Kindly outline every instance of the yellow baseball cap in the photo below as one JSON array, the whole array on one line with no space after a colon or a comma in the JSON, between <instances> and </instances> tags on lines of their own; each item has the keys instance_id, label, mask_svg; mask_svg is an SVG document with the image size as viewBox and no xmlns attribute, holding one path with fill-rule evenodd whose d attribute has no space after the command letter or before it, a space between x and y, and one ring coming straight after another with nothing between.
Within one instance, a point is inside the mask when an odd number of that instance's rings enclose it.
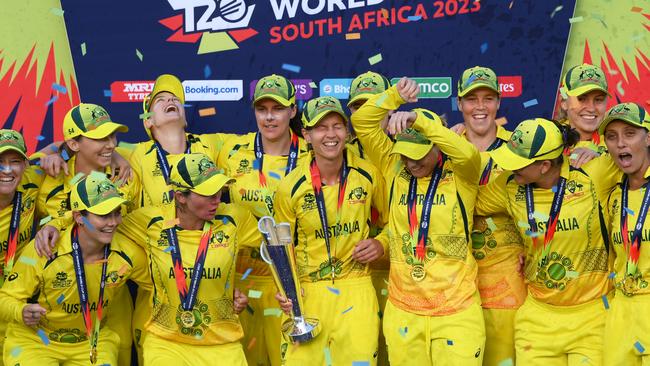
<instances>
[{"instance_id":1,"label":"yellow baseball cap","mask_svg":"<svg viewBox=\"0 0 650 366\"><path fill-rule=\"evenodd\" d=\"M83 136L92 139L101 139L106 137L115 132L128 132L128 126L113 122L107 111L102 107L95 104L81 103L68 111L64 117L63 126L63 132L64 140L69 140L79 136Z\"/></svg>"},{"instance_id":2,"label":"yellow baseball cap","mask_svg":"<svg viewBox=\"0 0 650 366\"><path fill-rule=\"evenodd\" d=\"M324 96L309 100L304 107L302 118L303 128L310 128L316 126L324 117L330 113L335 113L341 116L345 122L348 122L348 118L343 110L340 102L337 98L330 96Z\"/></svg>"},{"instance_id":3,"label":"yellow baseball cap","mask_svg":"<svg viewBox=\"0 0 650 366\"><path fill-rule=\"evenodd\" d=\"M631 103L621 103L616 105L609 109L599 127L599 134L603 135L606 128L611 122L618 120L634 126L644 128L650 132L650 119L646 110L639 104L629 102Z\"/></svg>"},{"instance_id":4,"label":"yellow baseball cap","mask_svg":"<svg viewBox=\"0 0 650 366\"><path fill-rule=\"evenodd\" d=\"M562 133L558 127L552 121L541 118L526 120L520 123L512 133L509 141L498 148L488 152L488 153L501 168L511 171L517 170L525 167L537 161L550 160L554 159L560 156L564 149L564 141Z\"/></svg>"},{"instance_id":5,"label":"yellow baseball cap","mask_svg":"<svg viewBox=\"0 0 650 366\"><path fill-rule=\"evenodd\" d=\"M183 87L181 82L179 78L173 75L169 74L162 74L155 80L153 89L151 93L144 98L143 103L143 110L145 113L149 111L151 107L150 103L154 99L156 95L162 92L168 92L174 95L180 100L181 104L185 104L185 96Z\"/></svg>"},{"instance_id":6,"label":"yellow baseball cap","mask_svg":"<svg viewBox=\"0 0 650 366\"><path fill-rule=\"evenodd\" d=\"M235 181L235 180L223 174L222 170L218 169L213 161L207 155L200 153L193 153L191 154L183 154L173 155L169 157L172 166L170 174L169 183L181 189L188 190L203 196L211 196L217 193L226 185Z\"/></svg>"},{"instance_id":7,"label":"yellow baseball cap","mask_svg":"<svg viewBox=\"0 0 650 366\"><path fill-rule=\"evenodd\" d=\"M26 150L26 146L22 135L18 132L14 130L8 129L0 129L0 154L1 154L7 151L15 151L27 159Z\"/></svg>"},{"instance_id":8,"label":"yellow baseball cap","mask_svg":"<svg viewBox=\"0 0 650 366\"><path fill-rule=\"evenodd\" d=\"M584 63L586 64L575 66L569 69L562 81L562 87L568 96L577 96L585 94L594 90L599 90L611 96L608 91L608 86L605 74L601 68L597 66Z\"/></svg>"},{"instance_id":9,"label":"yellow baseball cap","mask_svg":"<svg viewBox=\"0 0 650 366\"><path fill-rule=\"evenodd\" d=\"M374 72L369 71L356 77L352 82L350 87L349 98L347 105L348 107L359 100L366 100L375 95L383 92L391 86L390 81L382 75Z\"/></svg>"},{"instance_id":10,"label":"yellow baseball cap","mask_svg":"<svg viewBox=\"0 0 650 366\"><path fill-rule=\"evenodd\" d=\"M86 210L97 215L105 215L113 211L126 202L114 184L102 173L94 172L89 175L79 180L73 187L70 194L70 202L72 211L79 211Z\"/></svg>"},{"instance_id":11,"label":"yellow baseball cap","mask_svg":"<svg viewBox=\"0 0 650 366\"><path fill-rule=\"evenodd\" d=\"M391 154L400 154L412 160L419 160L425 157L429 152L433 146L433 142L426 137L420 132L412 128L408 128L395 136L395 143L391 151Z\"/></svg>"}]
</instances>

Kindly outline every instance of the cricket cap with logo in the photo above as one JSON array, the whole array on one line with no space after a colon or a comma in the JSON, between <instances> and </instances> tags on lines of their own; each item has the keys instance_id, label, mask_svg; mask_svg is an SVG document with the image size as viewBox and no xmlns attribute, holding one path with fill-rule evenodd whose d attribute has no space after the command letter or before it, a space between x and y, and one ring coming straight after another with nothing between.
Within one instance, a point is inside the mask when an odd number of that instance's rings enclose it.
<instances>
[{"instance_id":1,"label":"cricket cap with logo","mask_svg":"<svg viewBox=\"0 0 650 366\"><path fill-rule=\"evenodd\" d=\"M494 160L496 164L505 170L514 171L525 167L537 161L550 160L557 158L564 152L564 140L562 132L555 123L549 120L541 118L522 121L512 133L510 139L507 143L494 150L487 152Z\"/></svg>"},{"instance_id":2,"label":"cricket cap with logo","mask_svg":"<svg viewBox=\"0 0 650 366\"><path fill-rule=\"evenodd\" d=\"M14 130L8 129L0 129L0 154L9 151L14 151L18 153L26 159L27 159L26 151L26 146L22 135L18 132Z\"/></svg>"},{"instance_id":3,"label":"cricket cap with logo","mask_svg":"<svg viewBox=\"0 0 650 366\"><path fill-rule=\"evenodd\" d=\"M64 117L63 126L63 132L64 140L69 140L79 136L83 136L92 139L102 139L116 132L128 132L128 127L119 123L113 122L107 111L99 105L86 103L81 103L68 111Z\"/></svg>"},{"instance_id":4,"label":"cricket cap with logo","mask_svg":"<svg viewBox=\"0 0 650 366\"><path fill-rule=\"evenodd\" d=\"M621 103L616 105L609 109L599 127L599 134L603 135L607 126L614 121L621 121L634 126L644 128L650 132L650 117L645 109L640 104L628 102L629 103Z\"/></svg>"},{"instance_id":5,"label":"cricket cap with logo","mask_svg":"<svg viewBox=\"0 0 650 366\"><path fill-rule=\"evenodd\" d=\"M185 154L171 155L169 159L172 166L169 179L169 184L173 185L182 190L188 190L203 196L211 196L217 193L226 185L235 181L235 180L225 175L222 170L217 168L215 164L207 155L200 153L194 153L190 154Z\"/></svg>"},{"instance_id":6,"label":"cricket cap with logo","mask_svg":"<svg viewBox=\"0 0 650 366\"><path fill-rule=\"evenodd\" d=\"M81 211L85 210L97 215L107 215L126 202L116 187L108 178L105 174L98 172L94 172L80 179L73 187L70 193L70 203L72 211Z\"/></svg>"},{"instance_id":7,"label":"cricket cap with logo","mask_svg":"<svg viewBox=\"0 0 650 366\"><path fill-rule=\"evenodd\" d=\"M475 66L464 71L461 76L457 84L458 97L463 97L472 91L481 88L487 88L495 92L500 96L498 81L496 73L491 69L487 67Z\"/></svg>"},{"instance_id":8,"label":"cricket cap with logo","mask_svg":"<svg viewBox=\"0 0 650 366\"><path fill-rule=\"evenodd\" d=\"M395 143L390 153L393 154L400 154L412 160L419 160L425 157L433 147L434 143L420 132L412 128L408 128L395 136Z\"/></svg>"},{"instance_id":9,"label":"cricket cap with logo","mask_svg":"<svg viewBox=\"0 0 650 366\"><path fill-rule=\"evenodd\" d=\"M153 88L151 93L144 98L143 103L143 110L145 113L150 111L151 107L151 103L158 94L162 92L168 92L177 97L182 105L185 103L185 95L182 83L179 78L173 75L169 74L162 74L156 78Z\"/></svg>"},{"instance_id":10,"label":"cricket cap with logo","mask_svg":"<svg viewBox=\"0 0 650 366\"><path fill-rule=\"evenodd\" d=\"M562 80L561 90L569 96L579 96L595 90L599 90L609 95L607 82L605 74L601 68L597 66L584 63L586 64L575 66L569 69Z\"/></svg>"},{"instance_id":11,"label":"cricket cap with logo","mask_svg":"<svg viewBox=\"0 0 650 366\"><path fill-rule=\"evenodd\" d=\"M383 92L391 86L390 81L382 75L371 71L368 71L356 77L352 82L350 87L349 98L347 105L348 107L360 100L366 100L375 95Z\"/></svg>"},{"instance_id":12,"label":"cricket cap with logo","mask_svg":"<svg viewBox=\"0 0 650 366\"><path fill-rule=\"evenodd\" d=\"M281 75L273 74L259 79L255 87L253 99L253 106L259 101L263 99L271 99L286 107L290 107L296 103L295 87L291 81Z\"/></svg>"},{"instance_id":13,"label":"cricket cap with logo","mask_svg":"<svg viewBox=\"0 0 650 366\"><path fill-rule=\"evenodd\" d=\"M322 96L309 100L305 105L303 110L302 121L303 127L307 129L315 127L324 117L331 113L335 113L341 116L346 123L348 122L348 118L345 113L340 102L337 98L330 96Z\"/></svg>"}]
</instances>

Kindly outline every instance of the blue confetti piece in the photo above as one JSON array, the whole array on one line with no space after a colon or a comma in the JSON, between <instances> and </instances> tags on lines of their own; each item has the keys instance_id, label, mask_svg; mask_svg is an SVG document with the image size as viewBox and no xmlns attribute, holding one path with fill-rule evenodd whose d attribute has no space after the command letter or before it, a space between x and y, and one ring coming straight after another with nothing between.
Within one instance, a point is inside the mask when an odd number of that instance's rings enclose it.
<instances>
[{"instance_id":1,"label":"blue confetti piece","mask_svg":"<svg viewBox=\"0 0 650 366\"><path fill-rule=\"evenodd\" d=\"M340 290L336 289L337 288L330 287L328 286L327 288L328 290L336 295L339 295L340 294Z\"/></svg>"},{"instance_id":2,"label":"blue confetti piece","mask_svg":"<svg viewBox=\"0 0 650 366\"><path fill-rule=\"evenodd\" d=\"M451 107L452 111L458 111L457 100L457 99L452 97L450 100L451 100Z\"/></svg>"},{"instance_id":3,"label":"blue confetti piece","mask_svg":"<svg viewBox=\"0 0 650 366\"><path fill-rule=\"evenodd\" d=\"M352 366L368 366L370 365L368 361L353 361Z\"/></svg>"},{"instance_id":4,"label":"blue confetti piece","mask_svg":"<svg viewBox=\"0 0 650 366\"><path fill-rule=\"evenodd\" d=\"M625 207L625 211L628 212L626 213L632 216L636 215L635 214L634 211L630 209L627 207Z\"/></svg>"},{"instance_id":5,"label":"blue confetti piece","mask_svg":"<svg viewBox=\"0 0 650 366\"><path fill-rule=\"evenodd\" d=\"M241 280L245 280L249 275L252 271L252 268L248 268L243 275L241 279Z\"/></svg>"},{"instance_id":6,"label":"blue confetti piece","mask_svg":"<svg viewBox=\"0 0 650 366\"><path fill-rule=\"evenodd\" d=\"M56 152L58 151L58 147L54 145L51 145L50 148L52 151Z\"/></svg>"},{"instance_id":7,"label":"blue confetti piece","mask_svg":"<svg viewBox=\"0 0 650 366\"><path fill-rule=\"evenodd\" d=\"M260 159L255 159L253 162L253 169L255 170L259 170L261 164L260 163Z\"/></svg>"},{"instance_id":8,"label":"blue confetti piece","mask_svg":"<svg viewBox=\"0 0 650 366\"><path fill-rule=\"evenodd\" d=\"M87 228L92 231L94 230L94 227L85 216L82 216L82 221Z\"/></svg>"},{"instance_id":9,"label":"blue confetti piece","mask_svg":"<svg viewBox=\"0 0 650 366\"><path fill-rule=\"evenodd\" d=\"M343 311L342 314L344 314L352 310L353 306L350 306L350 307Z\"/></svg>"},{"instance_id":10,"label":"blue confetti piece","mask_svg":"<svg viewBox=\"0 0 650 366\"><path fill-rule=\"evenodd\" d=\"M533 106L538 105L538 103L537 99L532 99L523 103L523 107L526 108L532 107Z\"/></svg>"},{"instance_id":11,"label":"blue confetti piece","mask_svg":"<svg viewBox=\"0 0 650 366\"><path fill-rule=\"evenodd\" d=\"M168 253L172 251L173 251L174 246L173 248L173 246L169 246L163 250L163 252Z\"/></svg>"},{"instance_id":12,"label":"blue confetti piece","mask_svg":"<svg viewBox=\"0 0 650 366\"><path fill-rule=\"evenodd\" d=\"M65 94L67 93L67 89L65 86L55 83L52 84L52 89L53 89L63 94Z\"/></svg>"},{"instance_id":13,"label":"blue confetti piece","mask_svg":"<svg viewBox=\"0 0 650 366\"><path fill-rule=\"evenodd\" d=\"M296 65L288 64L284 63L283 65L282 63L282 69L293 72L298 73L300 73L301 67Z\"/></svg>"},{"instance_id":14,"label":"blue confetti piece","mask_svg":"<svg viewBox=\"0 0 650 366\"><path fill-rule=\"evenodd\" d=\"M46 106L48 106L52 104L56 101L57 101L59 97L57 96L52 97L50 100L49 99L46 103Z\"/></svg>"},{"instance_id":15,"label":"blue confetti piece","mask_svg":"<svg viewBox=\"0 0 650 366\"><path fill-rule=\"evenodd\" d=\"M403 327L405 328L400 327L399 329L398 327L398 330L401 336L404 337L405 337L408 331L408 327Z\"/></svg>"},{"instance_id":16,"label":"blue confetti piece","mask_svg":"<svg viewBox=\"0 0 650 366\"><path fill-rule=\"evenodd\" d=\"M476 78L475 74L470 74L472 75L468 78L469 79L465 81L464 86L466 87L472 83L475 79Z\"/></svg>"},{"instance_id":17,"label":"blue confetti piece","mask_svg":"<svg viewBox=\"0 0 650 366\"><path fill-rule=\"evenodd\" d=\"M228 224L228 219L225 217L222 218L222 222L225 226L225 224Z\"/></svg>"},{"instance_id":18,"label":"blue confetti piece","mask_svg":"<svg viewBox=\"0 0 650 366\"><path fill-rule=\"evenodd\" d=\"M278 180L282 179L282 178L279 174L272 171L267 174L270 176L270 177Z\"/></svg>"},{"instance_id":19,"label":"blue confetti piece","mask_svg":"<svg viewBox=\"0 0 650 366\"><path fill-rule=\"evenodd\" d=\"M189 104L183 104L184 109L185 108L190 108L194 106L190 104Z\"/></svg>"},{"instance_id":20,"label":"blue confetti piece","mask_svg":"<svg viewBox=\"0 0 650 366\"><path fill-rule=\"evenodd\" d=\"M410 22L414 21L418 21L421 20L422 17L420 16L408 16L407 18Z\"/></svg>"},{"instance_id":21,"label":"blue confetti piece","mask_svg":"<svg viewBox=\"0 0 650 366\"><path fill-rule=\"evenodd\" d=\"M452 346L454 344L452 340L447 340L447 345Z\"/></svg>"},{"instance_id":22,"label":"blue confetti piece","mask_svg":"<svg viewBox=\"0 0 650 366\"><path fill-rule=\"evenodd\" d=\"M41 340L46 346L50 344L50 341L45 332L43 329L38 329L37 333Z\"/></svg>"},{"instance_id":23,"label":"blue confetti piece","mask_svg":"<svg viewBox=\"0 0 650 366\"><path fill-rule=\"evenodd\" d=\"M33 170L36 174L41 175L43 175L44 174L43 170L39 169L35 169ZM35 164L37 165L41 164L40 163L40 161Z\"/></svg>"},{"instance_id":24,"label":"blue confetti piece","mask_svg":"<svg viewBox=\"0 0 650 366\"><path fill-rule=\"evenodd\" d=\"M611 272L608 276L608 279L614 279L616 275L616 273L615 272Z\"/></svg>"},{"instance_id":25,"label":"blue confetti piece","mask_svg":"<svg viewBox=\"0 0 650 366\"><path fill-rule=\"evenodd\" d=\"M542 236L542 232L538 231L525 230L525 235L530 237L532 238L536 238Z\"/></svg>"},{"instance_id":26,"label":"blue confetti piece","mask_svg":"<svg viewBox=\"0 0 650 366\"><path fill-rule=\"evenodd\" d=\"M480 49L482 54L483 54L487 51L488 47L488 43L486 42L482 44L481 43Z\"/></svg>"},{"instance_id":27,"label":"blue confetti piece","mask_svg":"<svg viewBox=\"0 0 650 366\"><path fill-rule=\"evenodd\" d=\"M112 95L112 91L110 90L105 90L107 89L103 90L104 97L111 97Z\"/></svg>"},{"instance_id":28,"label":"blue confetti piece","mask_svg":"<svg viewBox=\"0 0 650 366\"><path fill-rule=\"evenodd\" d=\"M229 289L230 285L229 279L227 282L226 280L225 287L226 290Z\"/></svg>"},{"instance_id":29,"label":"blue confetti piece","mask_svg":"<svg viewBox=\"0 0 650 366\"><path fill-rule=\"evenodd\" d=\"M57 304L61 304L65 298L64 294L61 294L57 299L57 301L56 299Z\"/></svg>"},{"instance_id":30,"label":"blue confetti piece","mask_svg":"<svg viewBox=\"0 0 650 366\"><path fill-rule=\"evenodd\" d=\"M608 299L606 295L602 295L602 299L605 309L608 310L609 308L609 304Z\"/></svg>"},{"instance_id":31,"label":"blue confetti piece","mask_svg":"<svg viewBox=\"0 0 650 366\"><path fill-rule=\"evenodd\" d=\"M10 352L12 357L18 357L22 351L22 348L18 346L15 346Z\"/></svg>"},{"instance_id":32,"label":"blue confetti piece","mask_svg":"<svg viewBox=\"0 0 650 366\"><path fill-rule=\"evenodd\" d=\"M63 161L67 161L71 158L70 157L67 152L66 150L62 150L61 153L61 157L65 160Z\"/></svg>"},{"instance_id":33,"label":"blue confetti piece","mask_svg":"<svg viewBox=\"0 0 650 366\"><path fill-rule=\"evenodd\" d=\"M638 341L637 340L634 344L634 346L639 353L642 354L644 353L645 349L642 344Z\"/></svg>"},{"instance_id":34,"label":"blue confetti piece","mask_svg":"<svg viewBox=\"0 0 650 366\"><path fill-rule=\"evenodd\" d=\"M210 67L209 65L205 65L204 70L204 78L206 79L210 77L212 72Z\"/></svg>"},{"instance_id":35,"label":"blue confetti piece","mask_svg":"<svg viewBox=\"0 0 650 366\"><path fill-rule=\"evenodd\" d=\"M556 193L558 188L555 184L551 189L553 193Z\"/></svg>"},{"instance_id":36,"label":"blue confetti piece","mask_svg":"<svg viewBox=\"0 0 650 366\"><path fill-rule=\"evenodd\" d=\"M45 136L39 135L38 137L37 135L37 140L40 141L41 141L45 140Z\"/></svg>"}]
</instances>

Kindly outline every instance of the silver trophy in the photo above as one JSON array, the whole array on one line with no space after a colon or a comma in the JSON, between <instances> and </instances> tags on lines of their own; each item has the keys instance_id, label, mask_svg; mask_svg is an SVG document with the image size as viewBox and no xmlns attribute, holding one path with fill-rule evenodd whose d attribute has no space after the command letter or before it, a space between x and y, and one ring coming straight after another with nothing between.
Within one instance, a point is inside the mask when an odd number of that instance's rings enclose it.
<instances>
[{"instance_id":1,"label":"silver trophy","mask_svg":"<svg viewBox=\"0 0 650 366\"><path fill-rule=\"evenodd\" d=\"M302 311L303 307L300 284L296 271L296 264L292 241L292 237L289 223L276 224L274 219L269 216L263 216L258 223L258 229L263 234L264 240L260 247L261 257L270 267L277 287L284 296L292 301L291 317L282 324L282 331L285 338L295 343L301 343L309 341L318 335L320 328L318 319L305 317Z\"/></svg>"}]
</instances>

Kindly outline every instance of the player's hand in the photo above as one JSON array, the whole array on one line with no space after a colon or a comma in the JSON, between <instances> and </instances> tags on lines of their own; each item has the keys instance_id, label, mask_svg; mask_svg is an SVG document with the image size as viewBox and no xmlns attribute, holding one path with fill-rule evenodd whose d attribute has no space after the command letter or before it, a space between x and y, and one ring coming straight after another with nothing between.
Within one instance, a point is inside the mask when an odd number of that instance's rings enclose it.
<instances>
[{"instance_id":1,"label":"player's hand","mask_svg":"<svg viewBox=\"0 0 650 366\"><path fill-rule=\"evenodd\" d=\"M354 251L352 255L352 258L357 261L364 264L374 261L380 258L384 255L384 251L383 247L379 241L375 239L370 238L362 240L355 245Z\"/></svg>"},{"instance_id":2,"label":"player's hand","mask_svg":"<svg viewBox=\"0 0 650 366\"><path fill-rule=\"evenodd\" d=\"M518 257L518 266L517 271L522 278L525 278L525 258L524 254L519 254Z\"/></svg>"},{"instance_id":3,"label":"player's hand","mask_svg":"<svg viewBox=\"0 0 650 366\"><path fill-rule=\"evenodd\" d=\"M61 154L56 153L56 154L47 155L40 158L40 165L43 170L49 175L53 177L57 177L62 170L66 176L69 175L68 165L60 155Z\"/></svg>"},{"instance_id":4,"label":"player's hand","mask_svg":"<svg viewBox=\"0 0 650 366\"><path fill-rule=\"evenodd\" d=\"M402 99L407 103L418 102L419 86L415 80L404 77L397 83L396 88Z\"/></svg>"},{"instance_id":5,"label":"player's hand","mask_svg":"<svg viewBox=\"0 0 650 366\"><path fill-rule=\"evenodd\" d=\"M240 289L235 288L234 293L233 309L236 314L240 314L247 306L249 301L248 296L239 290Z\"/></svg>"},{"instance_id":6,"label":"player's hand","mask_svg":"<svg viewBox=\"0 0 650 366\"><path fill-rule=\"evenodd\" d=\"M599 153L591 149L587 148L575 148L572 152L570 158L570 164L575 168L579 168L583 165L595 158L599 157L600 155Z\"/></svg>"},{"instance_id":7,"label":"player's hand","mask_svg":"<svg viewBox=\"0 0 650 366\"><path fill-rule=\"evenodd\" d=\"M462 134L466 129L465 124L463 123L459 123L450 128L451 131L454 132L459 135L463 135Z\"/></svg>"},{"instance_id":8,"label":"player's hand","mask_svg":"<svg viewBox=\"0 0 650 366\"><path fill-rule=\"evenodd\" d=\"M393 113L390 117L387 127L387 132L391 135L395 136L411 126L415 121L418 115L414 112L398 111Z\"/></svg>"},{"instance_id":9,"label":"player's hand","mask_svg":"<svg viewBox=\"0 0 650 366\"><path fill-rule=\"evenodd\" d=\"M23 321L26 326L35 326L39 324L41 317L46 314L46 310L38 304L27 304L23 307L22 314Z\"/></svg>"},{"instance_id":10,"label":"player's hand","mask_svg":"<svg viewBox=\"0 0 650 366\"><path fill-rule=\"evenodd\" d=\"M54 258L53 257L52 250L57 242L59 238L59 231L54 226L47 225L42 228L38 232L35 237L35 250L39 256L45 256L50 259Z\"/></svg>"},{"instance_id":11,"label":"player's hand","mask_svg":"<svg viewBox=\"0 0 650 366\"><path fill-rule=\"evenodd\" d=\"M128 181L132 178L132 169L128 161L125 159L118 153L114 151L112 157L110 166L112 172L116 172L118 174L114 177L114 181L118 181L124 183Z\"/></svg>"},{"instance_id":12,"label":"player's hand","mask_svg":"<svg viewBox=\"0 0 650 366\"><path fill-rule=\"evenodd\" d=\"M280 292L276 292L275 298L278 302L281 309L285 314L290 315L292 310L292 303L291 299L288 298L283 296Z\"/></svg>"}]
</instances>

